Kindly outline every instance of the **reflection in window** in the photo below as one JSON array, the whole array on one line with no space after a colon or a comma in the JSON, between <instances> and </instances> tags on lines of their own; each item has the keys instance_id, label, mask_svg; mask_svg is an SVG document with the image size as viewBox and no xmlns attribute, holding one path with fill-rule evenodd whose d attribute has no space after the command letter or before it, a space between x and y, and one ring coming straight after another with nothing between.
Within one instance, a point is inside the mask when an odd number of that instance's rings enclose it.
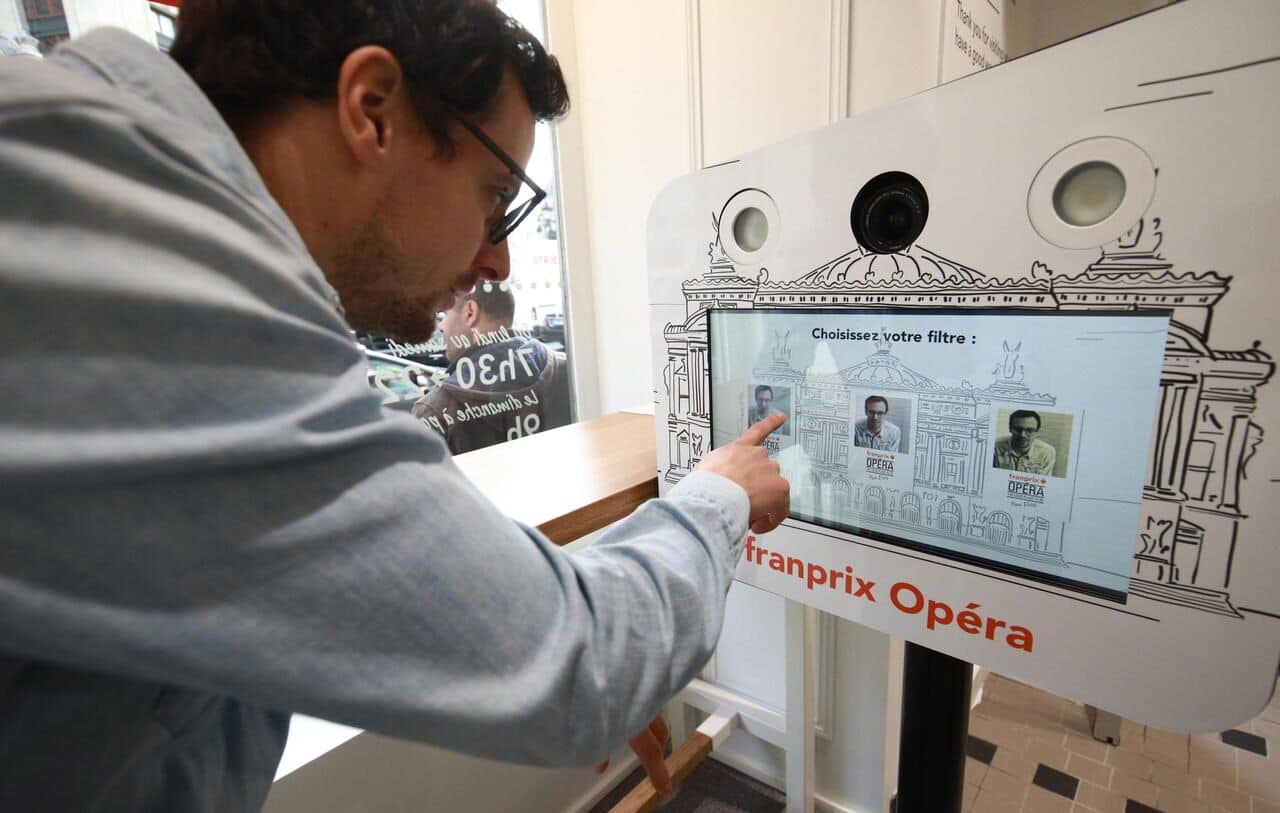
<instances>
[{"instance_id":1,"label":"reflection in window","mask_svg":"<svg viewBox=\"0 0 1280 813\"><path fill-rule=\"evenodd\" d=\"M56 44L69 38L69 32L62 0L23 0L22 7L27 31L40 42L42 52L47 53Z\"/></svg>"},{"instance_id":2,"label":"reflection in window","mask_svg":"<svg viewBox=\"0 0 1280 813\"><path fill-rule=\"evenodd\" d=\"M174 17L168 9L162 10L153 5L152 10L155 34L158 47L167 54L172 44L176 33L176 26Z\"/></svg>"},{"instance_id":3,"label":"reflection in window","mask_svg":"<svg viewBox=\"0 0 1280 813\"><path fill-rule=\"evenodd\" d=\"M536 128L534 149L525 172L548 195L540 205L507 239L512 276L504 283L481 282L469 297L462 298L440 319L438 332L431 342L408 346L375 336L360 336L367 348L436 368L438 372L427 395L418 400L413 413L444 437L455 454L541 432L573 421L575 412L567 329L554 139L551 127L541 122ZM499 6L539 39L546 41L542 0L500 0Z\"/></svg>"}]
</instances>

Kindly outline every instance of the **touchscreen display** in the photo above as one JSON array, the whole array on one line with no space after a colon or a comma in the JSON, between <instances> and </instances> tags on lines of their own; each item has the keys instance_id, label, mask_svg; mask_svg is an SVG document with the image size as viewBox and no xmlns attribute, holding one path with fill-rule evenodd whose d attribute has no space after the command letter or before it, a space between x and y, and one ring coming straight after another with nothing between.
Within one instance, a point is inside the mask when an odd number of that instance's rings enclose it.
<instances>
[{"instance_id":1,"label":"touchscreen display","mask_svg":"<svg viewBox=\"0 0 1280 813\"><path fill-rule=\"evenodd\" d=\"M750 424L778 411L788 419L765 443L792 485L792 518L1121 601L1126 598L1152 435L1169 318L1166 312L763 310L711 310L709 326L712 440L717 447L733 440Z\"/></svg>"}]
</instances>

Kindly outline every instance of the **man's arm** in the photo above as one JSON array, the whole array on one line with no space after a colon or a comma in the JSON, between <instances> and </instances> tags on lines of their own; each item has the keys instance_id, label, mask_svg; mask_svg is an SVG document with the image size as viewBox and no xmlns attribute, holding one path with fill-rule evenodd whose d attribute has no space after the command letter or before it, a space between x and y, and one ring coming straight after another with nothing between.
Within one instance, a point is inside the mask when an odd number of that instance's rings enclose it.
<instances>
[{"instance_id":1,"label":"man's arm","mask_svg":"<svg viewBox=\"0 0 1280 813\"><path fill-rule=\"evenodd\" d=\"M220 180L183 144L111 108L90 106L63 115L61 108L0 111L0 298L0 381L6 398L0 432L0 645L9 655L234 695L264 706L298 711L490 757L545 763L588 763L643 728L662 704L697 672L714 647L749 508L744 490L713 473L693 473L667 499L649 502L584 553L572 556L505 518L455 469L439 439L417 420L384 411L366 382L366 364L292 232L272 217L271 207Z\"/></svg>"}]
</instances>

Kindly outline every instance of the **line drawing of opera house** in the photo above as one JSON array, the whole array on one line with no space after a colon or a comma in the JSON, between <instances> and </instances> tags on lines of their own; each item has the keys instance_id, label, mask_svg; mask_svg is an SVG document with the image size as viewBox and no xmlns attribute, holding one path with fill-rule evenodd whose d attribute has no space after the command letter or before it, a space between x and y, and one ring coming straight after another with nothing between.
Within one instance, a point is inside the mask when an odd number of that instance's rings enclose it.
<instances>
[{"instance_id":1,"label":"line drawing of opera house","mask_svg":"<svg viewBox=\"0 0 1280 813\"><path fill-rule=\"evenodd\" d=\"M1021 279L989 276L917 245L895 254L875 255L855 248L793 280L774 282L763 268L756 280L741 276L716 239L709 244L707 271L682 283L686 307L685 320L665 325L664 401L654 392L660 418L665 413L668 455L664 479L677 483L710 447L707 309L796 308L1012 308L1057 311L1162 309L1172 312L1163 366L1155 437L1147 467L1130 593L1202 611L1240 617L1229 596L1239 525L1247 518L1239 496L1249 463L1264 435L1254 420L1258 389L1271 379L1276 365L1257 343L1245 350L1216 350L1208 342L1214 307L1228 292L1232 278L1213 271L1179 272L1160 253L1160 220L1152 218L1104 247L1096 260L1079 273L1056 273L1037 261ZM931 502L849 486L849 499L860 499L859 510L905 526L920 525L972 544L997 545L1006 552L1047 560L1061 554L1060 543L1032 517L994 516L961 495L983 460L977 445L991 440L951 429L970 420L979 423L980 396L943 388L927 401L921 397L914 452L923 438L932 463L922 468ZM810 404L815 426L796 429L813 437L816 460L826 453L838 460L842 416L837 384L830 381L836 399L825 414ZM999 402L1053 403L1051 398L1029 391L1007 355L993 381L982 390ZM894 367L890 347L842 375L895 377L916 387L909 370ZM831 500L845 498L834 464L828 468ZM808 400L821 402L823 387L814 382ZM797 488L825 488L820 471L818 483L800 483Z\"/></svg>"},{"instance_id":2,"label":"line drawing of opera house","mask_svg":"<svg viewBox=\"0 0 1280 813\"><path fill-rule=\"evenodd\" d=\"M1013 513L1002 508L988 509L982 499L985 478L990 467L994 439L989 437L991 417L997 406L1046 410L1056 402L1054 396L1032 392L1025 382L1025 370L1019 360L1020 344L1012 349L1006 344L991 386L945 386L910 368L892 353L891 343L880 339L876 350L863 361L834 373L801 372L791 368L788 336L775 336L770 364L753 369L752 383L791 387L798 396L793 404L796 441L810 464L810 476L797 484L793 504L799 513L837 518L851 509L867 518L869 529L915 537L923 533L955 543L984 547L1039 563L1041 568L1065 565L1062 529L1034 511ZM860 477L849 465L853 423L859 418L857 391L888 395L910 395L916 400L916 418L911 440L913 487L907 491Z\"/></svg>"}]
</instances>

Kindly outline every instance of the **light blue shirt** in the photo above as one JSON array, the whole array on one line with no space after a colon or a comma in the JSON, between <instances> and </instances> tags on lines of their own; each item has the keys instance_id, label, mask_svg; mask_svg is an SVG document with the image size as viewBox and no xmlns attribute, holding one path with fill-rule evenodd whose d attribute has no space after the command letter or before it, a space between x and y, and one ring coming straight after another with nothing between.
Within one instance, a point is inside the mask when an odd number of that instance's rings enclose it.
<instances>
[{"instance_id":1,"label":"light blue shirt","mask_svg":"<svg viewBox=\"0 0 1280 813\"><path fill-rule=\"evenodd\" d=\"M855 423L855 446L890 452L895 452L899 450L901 431L897 425L890 422L882 420L879 432L874 434L869 430L866 419L858 419Z\"/></svg>"},{"instance_id":2,"label":"light blue shirt","mask_svg":"<svg viewBox=\"0 0 1280 813\"><path fill-rule=\"evenodd\" d=\"M279 758L290 712L295 711L491 758L541 764L590 764L638 731L702 667L715 645L749 510L743 489L714 474L692 473L666 499L651 501L574 556L505 517L461 475L436 434L412 417L383 410L330 287L233 136L203 95L171 60L124 32L100 30L63 47L46 61L0 59L0 810L234 813L259 809Z\"/></svg>"}]
</instances>

